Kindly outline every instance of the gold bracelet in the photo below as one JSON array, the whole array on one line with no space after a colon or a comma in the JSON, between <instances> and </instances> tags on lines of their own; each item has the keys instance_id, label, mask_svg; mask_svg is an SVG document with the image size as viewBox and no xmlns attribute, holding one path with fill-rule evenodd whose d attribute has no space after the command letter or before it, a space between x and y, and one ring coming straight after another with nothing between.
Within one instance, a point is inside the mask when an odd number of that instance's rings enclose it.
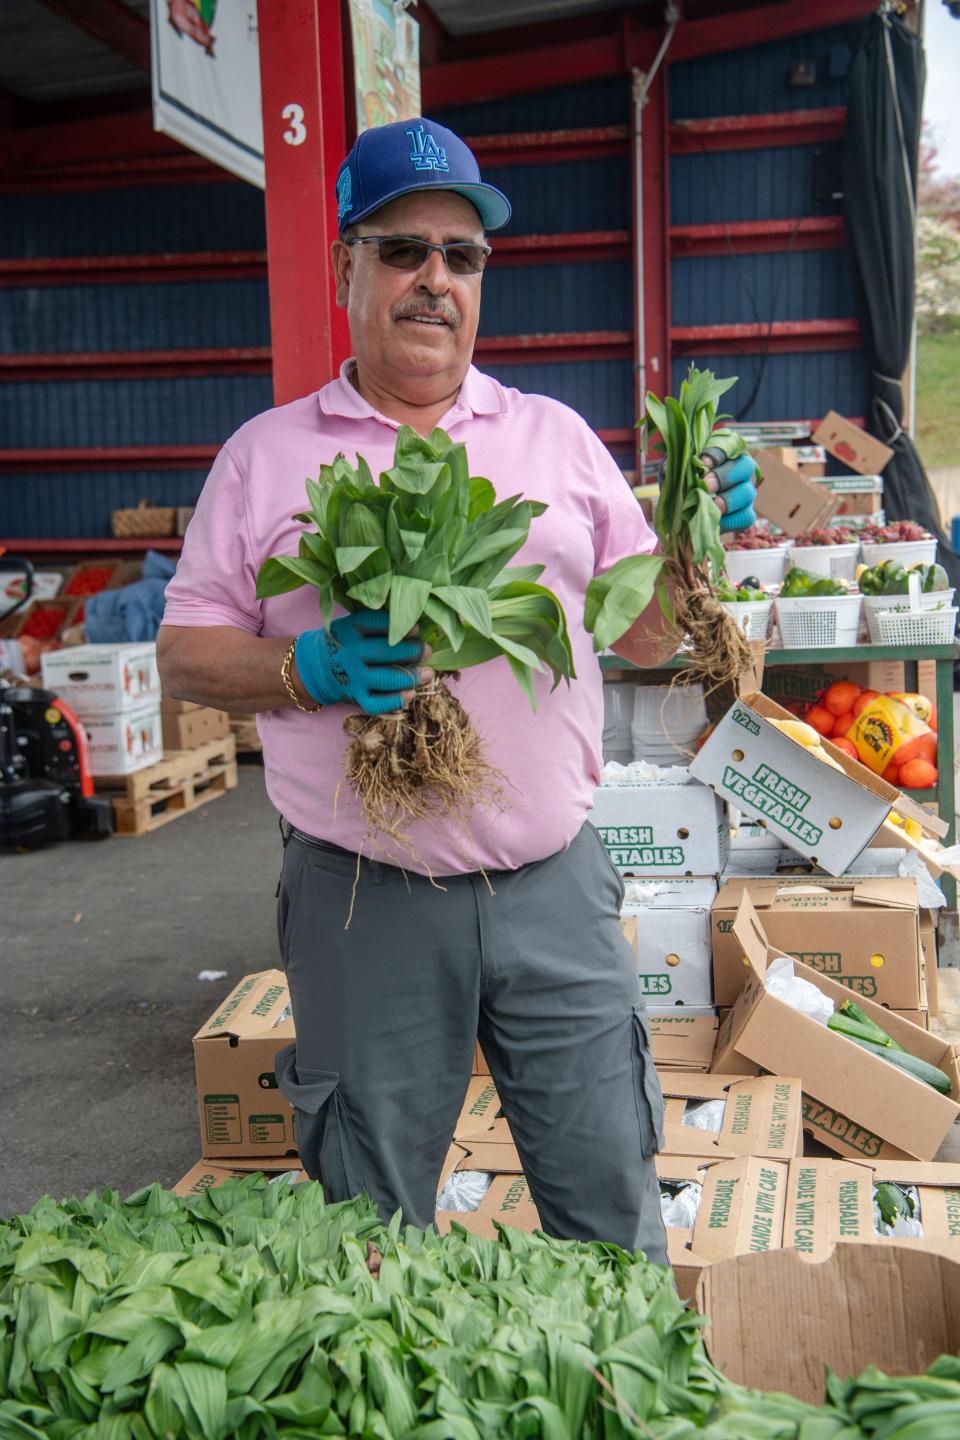
<instances>
[{"instance_id":1,"label":"gold bracelet","mask_svg":"<svg viewBox=\"0 0 960 1440\"><path fill-rule=\"evenodd\" d=\"M294 658L296 643L295 639L287 649L281 668L281 676L285 687L290 697L299 710L305 713L314 713L320 711L323 707L318 704L311 706L304 705L298 696L290 677L290 667Z\"/></svg>"}]
</instances>

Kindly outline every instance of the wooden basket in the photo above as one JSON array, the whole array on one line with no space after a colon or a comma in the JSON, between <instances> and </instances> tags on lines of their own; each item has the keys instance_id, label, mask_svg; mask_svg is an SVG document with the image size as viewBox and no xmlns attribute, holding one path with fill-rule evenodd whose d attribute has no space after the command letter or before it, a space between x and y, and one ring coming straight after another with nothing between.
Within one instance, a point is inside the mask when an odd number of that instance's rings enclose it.
<instances>
[{"instance_id":1,"label":"wooden basket","mask_svg":"<svg viewBox=\"0 0 960 1440\"><path fill-rule=\"evenodd\" d=\"M170 537L176 534L177 507L157 507L144 499L139 502L137 507L112 511L111 519L113 535L118 538L160 537Z\"/></svg>"}]
</instances>

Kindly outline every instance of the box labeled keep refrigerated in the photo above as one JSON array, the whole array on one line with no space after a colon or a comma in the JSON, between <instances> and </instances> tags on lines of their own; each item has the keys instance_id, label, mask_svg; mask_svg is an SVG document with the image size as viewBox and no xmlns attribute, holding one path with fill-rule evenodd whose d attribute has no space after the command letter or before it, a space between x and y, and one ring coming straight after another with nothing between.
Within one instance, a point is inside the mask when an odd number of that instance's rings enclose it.
<instances>
[{"instance_id":1,"label":"box labeled keep refrigerated","mask_svg":"<svg viewBox=\"0 0 960 1440\"><path fill-rule=\"evenodd\" d=\"M297 1161L277 1161L272 1163L267 1156L261 1161L238 1158L230 1161L215 1162L202 1160L193 1166L171 1189L174 1194L182 1196L196 1195L217 1187L232 1179L242 1179L252 1173L261 1172L268 1182L289 1176L291 1183L301 1183L310 1179Z\"/></svg>"},{"instance_id":2,"label":"box labeled keep refrigerated","mask_svg":"<svg viewBox=\"0 0 960 1440\"><path fill-rule=\"evenodd\" d=\"M710 913L718 890L715 879L678 877L656 881L628 883L627 896L621 911L621 921L633 919L636 929L635 942L642 993L649 1004L710 1007L713 1003L710 952Z\"/></svg>"},{"instance_id":3,"label":"box labeled keep refrigerated","mask_svg":"<svg viewBox=\"0 0 960 1440\"><path fill-rule=\"evenodd\" d=\"M686 784L657 784L601 785L596 791L593 811L587 817L597 830L613 864L625 875L717 875L726 864L729 836L725 804L706 786L692 781Z\"/></svg>"},{"instance_id":4,"label":"box labeled keep refrigerated","mask_svg":"<svg viewBox=\"0 0 960 1440\"><path fill-rule=\"evenodd\" d=\"M729 879L720 889L712 910L713 977L717 1006L733 1005L747 976L743 952L732 930L742 894L748 893L771 945L838 981L857 996L866 996L894 1009L917 1009L924 1005L917 888L915 879L834 879L826 877L794 880L786 876L783 880Z\"/></svg>"},{"instance_id":5,"label":"box labeled keep refrigerated","mask_svg":"<svg viewBox=\"0 0 960 1440\"><path fill-rule=\"evenodd\" d=\"M96 777L124 776L156 763L163 758L162 726L160 709L156 701L149 701L146 705L112 714L86 716L82 721L89 743L91 773Z\"/></svg>"},{"instance_id":6,"label":"box labeled keep refrigerated","mask_svg":"<svg viewBox=\"0 0 960 1440\"><path fill-rule=\"evenodd\" d=\"M799 1076L803 1086L804 1127L831 1150L855 1158L874 1158L892 1153L895 1158L931 1159L960 1115L960 1069L956 1047L864 997L857 1001L862 1010L910 1054L941 1070L951 1085L947 1096L769 993L765 984L767 968L783 953L770 946L748 894L743 895L733 930L750 964L752 974L719 1032L713 1071L737 1074L742 1064L768 1071ZM830 978L804 966L801 977L840 1008L851 992Z\"/></svg>"},{"instance_id":7,"label":"box labeled keep refrigerated","mask_svg":"<svg viewBox=\"0 0 960 1440\"><path fill-rule=\"evenodd\" d=\"M87 644L45 653L41 658L43 685L64 699L82 719L132 710L152 701L159 710L161 695L155 643Z\"/></svg>"},{"instance_id":8,"label":"box labeled keep refrigerated","mask_svg":"<svg viewBox=\"0 0 960 1440\"><path fill-rule=\"evenodd\" d=\"M704 1075L666 1071L660 1077L664 1096L664 1153L715 1159L751 1155L762 1158L783 1159L802 1153L801 1088L799 1080L773 1075L749 1077L710 1074ZM714 1128L699 1128L707 1122Z\"/></svg>"},{"instance_id":9,"label":"box labeled keep refrigerated","mask_svg":"<svg viewBox=\"0 0 960 1440\"><path fill-rule=\"evenodd\" d=\"M960 867L939 864L942 849L935 838L914 839L903 830L885 825L892 811L917 823L928 837L943 837L947 829L945 824L825 739L820 743L833 764L818 760L812 750L782 731L772 722L796 720L791 714L756 691L735 701L691 762L691 774L753 818L760 819L792 849L815 862L830 875L839 876L864 849L879 838L916 851L934 874L947 872L960 876Z\"/></svg>"},{"instance_id":10,"label":"box labeled keep refrigerated","mask_svg":"<svg viewBox=\"0 0 960 1440\"><path fill-rule=\"evenodd\" d=\"M277 1086L274 1066L276 1053L295 1038L286 980L281 971L272 969L245 976L194 1037L194 1045L203 1158L208 1159L239 1156L277 1156L296 1155L292 1108Z\"/></svg>"},{"instance_id":11,"label":"box labeled keep refrigerated","mask_svg":"<svg viewBox=\"0 0 960 1440\"><path fill-rule=\"evenodd\" d=\"M440 1234L448 1234L453 1224L459 1225L469 1232L492 1240L498 1239L497 1224L510 1226L530 1233L541 1226L539 1216L530 1193L526 1177L522 1174L496 1174L477 1208L472 1211L436 1211L436 1223Z\"/></svg>"}]
</instances>

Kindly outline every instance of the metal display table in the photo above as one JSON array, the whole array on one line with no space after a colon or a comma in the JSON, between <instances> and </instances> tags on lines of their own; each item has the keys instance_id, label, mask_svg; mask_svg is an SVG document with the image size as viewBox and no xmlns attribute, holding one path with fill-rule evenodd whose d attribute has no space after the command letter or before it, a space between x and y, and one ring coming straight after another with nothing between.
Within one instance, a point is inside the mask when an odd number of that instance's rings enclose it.
<instances>
[{"instance_id":1,"label":"metal display table","mask_svg":"<svg viewBox=\"0 0 960 1440\"><path fill-rule=\"evenodd\" d=\"M905 691L917 690L917 665L923 661L935 661L938 726L937 767L938 782L936 787L928 790L908 790L904 792L917 801L928 804L935 801L939 815L950 826L942 844L953 845L956 832L956 806L954 760L953 669L955 660L960 659L960 648L956 644L901 647L864 644L853 647L787 649L771 648L765 652L764 667L859 663L874 661L895 661L905 663ZM601 669L634 671L640 668L616 655L602 655L600 661ZM957 910L957 883L946 874L940 882L951 910ZM675 656L672 660L648 673L677 670L688 664L682 656Z\"/></svg>"}]
</instances>

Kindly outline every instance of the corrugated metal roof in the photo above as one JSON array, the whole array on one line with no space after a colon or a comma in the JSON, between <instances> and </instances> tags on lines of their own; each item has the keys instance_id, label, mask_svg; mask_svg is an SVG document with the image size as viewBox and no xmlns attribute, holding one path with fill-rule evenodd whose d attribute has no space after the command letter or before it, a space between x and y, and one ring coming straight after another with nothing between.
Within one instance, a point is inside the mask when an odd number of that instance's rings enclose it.
<instances>
[{"instance_id":1,"label":"corrugated metal roof","mask_svg":"<svg viewBox=\"0 0 960 1440\"><path fill-rule=\"evenodd\" d=\"M3 0L0 10L0 87L18 99L32 104L43 104L66 99L127 90L149 90L149 76L113 50L35 0ZM145 14L142 4L128 1L129 8Z\"/></svg>"}]
</instances>

